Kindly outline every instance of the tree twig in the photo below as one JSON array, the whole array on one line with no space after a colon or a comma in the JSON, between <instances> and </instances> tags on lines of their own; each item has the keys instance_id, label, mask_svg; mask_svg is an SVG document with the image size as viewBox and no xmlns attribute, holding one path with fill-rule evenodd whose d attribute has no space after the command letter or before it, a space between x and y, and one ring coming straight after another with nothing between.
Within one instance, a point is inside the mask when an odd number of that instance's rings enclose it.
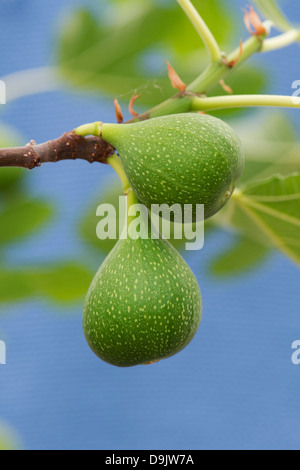
<instances>
[{"instance_id":1,"label":"tree twig","mask_svg":"<svg viewBox=\"0 0 300 470\"><path fill-rule=\"evenodd\" d=\"M286 96L260 95L234 95L230 96L224 96L204 98L194 97L192 100L192 111L210 111L222 109L249 107L262 107L295 108L300 108L300 100L298 97Z\"/></svg>"},{"instance_id":2,"label":"tree twig","mask_svg":"<svg viewBox=\"0 0 300 470\"><path fill-rule=\"evenodd\" d=\"M96 162L107 164L107 158L114 154L114 148L102 139L98 137L93 137L83 138L73 131L63 134L60 138L37 145L34 141L30 142L26 147L0 149L0 167L20 167L28 169L33 169L40 166L45 163L67 160L83 159L91 163Z\"/></svg>"},{"instance_id":3,"label":"tree twig","mask_svg":"<svg viewBox=\"0 0 300 470\"><path fill-rule=\"evenodd\" d=\"M186 14L194 26L199 35L202 39L209 53L212 62L217 62L221 60L222 56L219 46L215 38L205 22L201 16L196 9L189 0L177 0L179 4Z\"/></svg>"}]
</instances>

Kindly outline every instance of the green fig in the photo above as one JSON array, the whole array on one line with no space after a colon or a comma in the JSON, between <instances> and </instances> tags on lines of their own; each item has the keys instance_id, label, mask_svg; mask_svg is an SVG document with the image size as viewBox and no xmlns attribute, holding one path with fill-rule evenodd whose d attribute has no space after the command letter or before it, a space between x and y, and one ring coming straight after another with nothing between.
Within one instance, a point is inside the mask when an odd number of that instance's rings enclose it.
<instances>
[{"instance_id":1,"label":"green fig","mask_svg":"<svg viewBox=\"0 0 300 470\"><path fill-rule=\"evenodd\" d=\"M133 239L129 237L120 240L101 266L92 283L86 298L83 319L83 328L88 343L97 356L108 363L121 367L127 367L152 363L176 354L188 345L196 333L201 320L202 306L201 296L197 281L192 272L176 249L167 240L146 238Z\"/></svg>"},{"instance_id":2,"label":"green fig","mask_svg":"<svg viewBox=\"0 0 300 470\"><path fill-rule=\"evenodd\" d=\"M185 114L166 116L130 124L102 124L102 138L115 147L119 154L129 181L139 200L150 209L152 204L184 205L193 204L193 221L196 221L196 205L205 205L205 218L209 218L218 212L226 203L232 194L244 168L244 157L240 141L231 127L219 119L208 115L189 113Z\"/></svg>"}]
</instances>

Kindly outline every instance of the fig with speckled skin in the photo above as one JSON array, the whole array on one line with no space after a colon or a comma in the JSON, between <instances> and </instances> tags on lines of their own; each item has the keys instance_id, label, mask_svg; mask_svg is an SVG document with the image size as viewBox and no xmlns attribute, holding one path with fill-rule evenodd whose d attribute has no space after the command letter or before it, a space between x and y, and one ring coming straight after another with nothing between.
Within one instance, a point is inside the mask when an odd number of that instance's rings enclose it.
<instances>
[{"instance_id":1,"label":"fig with speckled skin","mask_svg":"<svg viewBox=\"0 0 300 470\"><path fill-rule=\"evenodd\" d=\"M102 137L117 149L129 181L139 200L150 209L152 204L167 204L171 206L175 204L192 204L194 222L196 217L196 204L203 204L205 208L205 218L209 218L218 212L226 203L232 194L244 168L244 157L240 141L231 127L219 119L208 115L187 113L178 115L166 116L132 124L102 124Z\"/></svg>"},{"instance_id":2,"label":"fig with speckled skin","mask_svg":"<svg viewBox=\"0 0 300 470\"><path fill-rule=\"evenodd\" d=\"M152 363L176 354L188 345L196 333L201 320L202 304L200 291L195 277L179 253L166 240L133 240L129 238L124 240L120 240L104 262L97 274L89 290L84 308L83 323L84 332L88 343L95 354L105 361L116 366L125 367Z\"/></svg>"}]
</instances>

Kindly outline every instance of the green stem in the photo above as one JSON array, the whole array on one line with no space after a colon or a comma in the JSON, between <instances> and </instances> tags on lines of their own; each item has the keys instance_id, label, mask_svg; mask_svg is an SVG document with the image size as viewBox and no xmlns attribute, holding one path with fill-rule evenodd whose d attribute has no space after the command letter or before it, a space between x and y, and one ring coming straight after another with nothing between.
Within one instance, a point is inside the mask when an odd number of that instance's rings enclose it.
<instances>
[{"instance_id":1,"label":"green stem","mask_svg":"<svg viewBox=\"0 0 300 470\"><path fill-rule=\"evenodd\" d=\"M115 170L119 177L123 185L124 194L127 196L127 212L126 221L123 232L121 236L121 239L127 238L129 234L129 230L130 224L135 218L135 216L130 216L129 211L132 206L140 203L131 187L126 174L120 158L115 154L107 159L107 163Z\"/></svg>"},{"instance_id":2,"label":"green stem","mask_svg":"<svg viewBox=\"0 0 300 470\"><path fill-rule=\"evenodd\" d=\"M119 157L115 154L114 155L110 157L107 159L107 163L115 170L121 181L123 185L124 193L124 194L128 194L128 193L131 188L130 189L130 184L121 161Z\"/></svg>"},{"instance_id":3,"label":"green stem","mask_svg":"<svg viewBox=\"0 0 300 470\"><path fill-rule=\"evenodd\" d=\"M130 226L131 222L135 220L136 217L134 216L129 215L130 209L133 205L138 204L139 204L139 201L136 196L133 190L130 188L126 196L127 196L126 201L127 204L125 222L124 220L124 225L122 233L120 237L120 240L128 239L129 236L130 238Z\"/></svg>"},{"instance_id":4,"label":"green stem","mask_svg":"<svg viewBox=\"0 0 300 470\"><path fill-rule=\"evenodd\" d=\"M262 52L268 52L280 49L288 46L300 40L300 31L295 29L293 29L289 31L270 39L266 40L263 45L262 50Z\"/></svg>"},{"instance_id":5,"label":"green stem","mask_svg":"<svg viewBox=\"0 0 300 470\"><path fill-rule=\"evenodd\" d=\"M209 111L223 109L245 107L277 107L300 108L300 99L295 97L289 96L254 95L235 95L231 96L227 96L207 98L200 98L196 97L192 99L191 111Z\"/></svg>"},{"instance_id":6,"label":"green stem","mask_svg":"<svg viewBox=\"0 0 300 470\"><path fill-rule=\"evenodd\" d=\"M235 49L228 57L216 63L210 64L198 78L187 87L187 95L178 94L139 116L130 120L129 123L140 121L165 115L185 113L191 111L192 100L191 99L191 94L206 94L218 85L219 81L227 77L231 72L235 70L256 53L261 52L264 36L252 36L243 45L243 51L240 55L240 48ZM268 21L263 24L268 31L270 27L270 22ZM239 58L238 62L233 67L229 65L235 62Z\"/></svg>"},{"instance_id":7,"label":"green stem","mask_svg":"<svg viewBox=\"0 0 300 470\"><path fill-rule=\"evenodd\" d=\"M129 211L132 205L140 204L138 199L133 190L130 188L127 195L127 222L125 228L127 236L130 236L129 229L131 222L135 220L136 218L136 216L129 215Z\"/></svg>"},{"instance_id":8,"label":"green stem","mask_svg":"<svg viewBox=\"0 0 300 470\"><path fill-rule=\"evenodd\" d=\"M80 135L84 137L89 136L94 136L99 137L101 136L101 132L102 124L101 122L93 122L95 123L91 123L83 125L75 129L74 132L78 135Z\"/></svg>"},{"instance_id":9,"label":"green stem","mask_svg":"<svg viewBox=\"0 0 300 470\"><path fill-rule=\"evenodd\" d=\"M198 12L189 0L177 0L179 4L182 8L194 26L196 30L202 39L210 55L211 62L217 62L221 60L222 55L218 44L215 38L210 30Z\"/></svg>"},{"instance_id":10,"label":"green stem","mask_svg":"<svg viewBox=\"0 0 300 470\"><path fill-rule=\"evenodd\" d=\"M261 52L263 44L262 37L253 36L244 42L242 54L240 52L240 48L238 48L231 53L228 57L216 64L212 64L203 72L204 73L188 86L187 90L191 92L205 94L207 93L218 84L220 80L225 78L234 70L235 70L247 61L252 56L256 53ZM264 22L265 27L269 26L269 22ZM232 67L228 65L236 62L236 64Z\"/></svg>"},{"instance_id":11,"label":"green stem","mask_svg":"<svg viewBox=\"0 0 300 470\"><path fill-rule=\"evenodd\" d=\"M129 211L130 207L136 204L139 204L139 201L133 190L130 188L127 195L127 211ZM129 218L130 219L133 220L135 217L132 216L132 217L128 217L128 222L130 222Z\"/></svg>"}]
</instances>

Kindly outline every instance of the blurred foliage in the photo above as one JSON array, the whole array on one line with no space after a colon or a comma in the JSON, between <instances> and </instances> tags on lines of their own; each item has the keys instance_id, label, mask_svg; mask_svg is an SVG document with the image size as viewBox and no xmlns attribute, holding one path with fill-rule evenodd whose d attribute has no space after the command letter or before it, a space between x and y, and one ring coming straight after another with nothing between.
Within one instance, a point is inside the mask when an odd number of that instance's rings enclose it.
<instances>
[{"instance_id":1,"label":"blurred foliage","mask_svg":"<svg viewBox=\"0 0 300 470\"><path fill-rule=\"evenodd\" d=\"M283 31L287 31L293 28L291 23L286 17L280 8L279 3L275 0L253 0L254 2L259 8L266 18L272 20L275 26L279 29Z\"/></svg>"},{"instance_id":2,"label":"blurred foliage","mask_svg":"<svg viewBox=\"0 0 300 470\"><path fill-rule=\"evenodd\" d=\"M49 300L61 304L71 302L81 302L86 294L93 277L90 270L79 264L68 262L54 265L40 267L36 266L27 266L22 268L14 269L0 266L0 303L5 303L21 301L34 297L44 297Z\"/></svg>"},{"instance_id":3,"label":"blurred foliage","mask_svg":"<svg viewBox=\"0 0 300 470\"><path fill-rule=\"evenodd\" d=\"M0 422L0 451L7 451L16 450L20 449L20 443L18 438L12 430L7 425Z\"/></svg>"},{"instance_id":4,"label":"blurred foliage","mask_svg":"<svg viewBox=\"0 0 300 470\"><path fill-rule=\"evenodd\" d=\"M300 172L300 146L297 131L290 122L286 115L278 111L278 112L269 113L264 112L250 123L246 122L238 131L240 137L243 143L245 150L246 163L244 172L242 177L241 184L255 180L267 178L275 174L288 175L295 172Z\"/></svg>"},{"instance_id":5,"label":"blurred foliage","mask_svg":"<svg viewBox=\"0 0 300 470\"><path fill-rule=\"evenodd\" d=\"M4 197L7 195L14 194L19 186L24 175L24 170L16 168L2 168L0 174L0 196ZM1 145L3 148L5 144L1 140Z\"/></svg>"},{"instance_id":6,"label":"blurred foliage","mask_svg":"<svg viewBox=\"0 0 300 470\"><path fill-rule=\"evenodd\" d=\"M267 85L268 79L266 73L261 69L257 69L247 64L240 68L236 69L237 70L226 78L226 83L232 90L234 94L259 94L264 93L267 89ZM235 108L230 109L220 110L211 112L210 114L221 119L225 119L234 117L237 115L246 115L249 113L249 109L243 108ZM206 95L210 97L215 96L223 96L227 95L226 91L221 87L223 86L219 85Z\"/></svg>"},{"instance_id":7,"label":"blurred foliage","mask_svg":"<svg viewBox=\"0 0 300 470\"><path fill-rule=\"evenodd\" d=\"M26 200L20 196L6 202L6 203L0 212L0 224L1 228L0 235L0 246L20 241L24 237L34 234L47 223L48 223L53 214L53 210L47 201Z\"/></svg>"},{"instance_id":8,"label":"blurred foliage","mask_svg":"<svg viewBox=\"0 0 300 470\"><path fill-rule=\"evenodd\" d=\"M247 234L254 233L254 229L256 230L255 239L265 240L265 245L277 248L291 258L300 265L300 242L299 238L300 220L300 173L285 177L281 176L272 177L267 180L250 184L245 186L241 194L237 194L233 199L234 206L237 206L239 212L244 212L249 224L253 224L253 230L244 225L245 216L241 219L236 211L232 210L230 219L232 224L246 231Z\"/></svg>"},{"instance_id":9,"label":"blurred foliage","mask_svg":"<svg viewBox=\"0 0 300 470\"><path fill-rule=\"evenodd\" d=\"M119 2L115 0L107 4L107 8L101 11L101 16L97 17L87 9L82 8L70 11L64 21L64 26L59 33L58 50L58 61L62 75L75 86L85 90L104 93L116 97L124 98L128 101L135 90L142 94L138 104L152 107L173 95L174 91L167 76L167 68L164 60L168 58L186 83L192 82L207 65L207 55L203 43L176 2L170 2L166 5L152 0L123 0ZM196 0L193 3L210 26L219 43L224 46L236 39L234 35L234 17L229 7L221 0L211 0L207 2ZM258 93L263 91L266 82L264 74L248 64L231 76L228 82L237 93ZM216 92L223 94L223 90L217 87ZM239 113L238 109L229 113Z\"/></svg>"},{"instance_id":10,"label":"blurred foliage","mask_svg":"<svg viewBox=\"0 0 300 470\"><path fill-rule=\"evenodd\" d=\"M234 276L250 270L262 264L269 256L270 252L269 248L245 236L240 235L235 237L234 238L233 246L223 253L218 255L210 264L209 269L211 274L217 277L223 277Z\"/></svg>"}]
</instances>

